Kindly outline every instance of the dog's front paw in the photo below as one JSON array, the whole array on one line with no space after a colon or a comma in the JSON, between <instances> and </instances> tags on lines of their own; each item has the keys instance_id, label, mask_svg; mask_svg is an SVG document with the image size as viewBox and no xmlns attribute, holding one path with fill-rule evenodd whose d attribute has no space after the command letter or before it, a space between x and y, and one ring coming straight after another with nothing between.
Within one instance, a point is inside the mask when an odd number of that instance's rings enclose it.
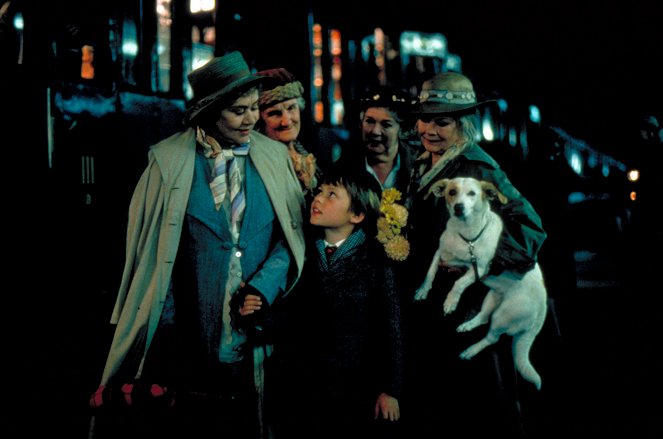
<instances>
[{"instance_id":1,"label":"dog's front paw","mask_svg":"<svg viewBox=\"0 0 663 439\"><path fill-rule=\"evenodd\" d=\"M472 349L468 348L459 355L460 358L464 360L469 360L473 358L475 354Z\"/></svg>"},{"instance_id":2,"label":"dog's front paw","mask_svg":"<svg viewBox=\"0 0 663 439\"><path fill-rule=\"evenodd\" d=\"M443 305L444 312L445 314L449 314L455 311L457 307L459 300L458 298L451 294L449 294L446 298Z\"/></svg>"},{"instance_id":3,"label":"dog's front paw","mask_svg":"<svg viewBox=\"0 0 663 439\"><path fill-rule=\"evenodd\" d=\"M414 298L415 301L419 301L424 300L426 299L430 290L430 287L427 287L423 286L416 290L416 292Z\"/></svg>"}]
</instances>

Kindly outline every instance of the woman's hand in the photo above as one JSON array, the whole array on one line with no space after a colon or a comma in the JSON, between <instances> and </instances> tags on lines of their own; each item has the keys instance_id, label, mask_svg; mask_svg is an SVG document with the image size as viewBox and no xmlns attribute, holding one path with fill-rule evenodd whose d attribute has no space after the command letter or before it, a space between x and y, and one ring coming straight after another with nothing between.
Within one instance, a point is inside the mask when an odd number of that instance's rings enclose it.
<instances>
[{"instance_id":1,"label":"woman's hand","mask_svg":"<svg viewBox=\"0 0 663 439\"><path fill-rule=\"evenodd\" d=\"M260 310L262 305L262 301L260 297L252 294L247 294L242 305L241 304L239 312L241 316L246 316L254 313L255 312Z\"/></svg>"},{"instance_id":2,"label":"woman's hand","mask_svg":"<svg viewBox=\"0 0 663 439\"><path fill-rule=\"evenodd\" d=\"M257 295L251 294L246 294L243 303L240 304L239 311L240 316L246 316L252 314L261 309L262 303L261 297ZM242 282L240 284L240 288L244 287L246 283Z\"/></svg>"},{"instance_id":3,"label":"woman's hand","mask_svg":"<svg viewBox=\"0 0 663 439\"><path fill-rule=\"evenodd\" d=\"M375 420L382 412L382 418L386 420L395 421L400 420L400 412L399 403L397 399L385 393L381 393L379 396L375 405Z\"/></svg>"}]
</instances>

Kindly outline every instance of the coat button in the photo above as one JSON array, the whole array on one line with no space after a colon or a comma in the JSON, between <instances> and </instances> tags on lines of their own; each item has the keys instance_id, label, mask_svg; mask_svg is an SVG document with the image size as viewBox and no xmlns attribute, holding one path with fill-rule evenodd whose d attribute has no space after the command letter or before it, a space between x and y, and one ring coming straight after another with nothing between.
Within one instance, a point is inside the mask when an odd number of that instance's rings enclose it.
<instances>
[{"instance_id":1,"label":"coat button","mask_svg":"<svg viewBox=\"0 0 663 439\"><path fill-rule=\"evenodd\" d=\"M242 256L242 252L240 251L236 251L235 254L236 257L240 258Z\"/></svg>"}]
</instances>

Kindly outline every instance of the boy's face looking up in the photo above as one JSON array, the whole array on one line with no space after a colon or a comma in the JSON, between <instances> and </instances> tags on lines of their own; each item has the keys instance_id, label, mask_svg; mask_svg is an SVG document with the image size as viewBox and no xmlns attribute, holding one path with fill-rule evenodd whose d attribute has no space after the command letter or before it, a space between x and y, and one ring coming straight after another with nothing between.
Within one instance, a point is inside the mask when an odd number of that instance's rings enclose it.
<instances>
[{"instance_id":1,"label":"boy's face looking up","mask_svg":"<svg viewBox=\"0 0 663 439\"><path fill-rule=\"evenodd\" d=\"M329 242L336 242L347 237L352 233L355 224L359 223L366 217L364 213L356 214L351 211L351 199L346 189L342 185L322 184L312 203L310 213L310 224L325 228L325 239Z\"/></svg>"}]
</instances>

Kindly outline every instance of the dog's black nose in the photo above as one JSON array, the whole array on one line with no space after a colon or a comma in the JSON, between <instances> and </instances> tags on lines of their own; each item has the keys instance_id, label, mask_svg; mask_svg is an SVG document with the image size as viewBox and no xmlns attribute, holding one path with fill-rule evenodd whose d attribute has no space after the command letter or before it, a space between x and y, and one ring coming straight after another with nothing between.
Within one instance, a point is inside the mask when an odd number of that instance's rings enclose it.
<instances>
[{"instance_id":1,"label":"dog's black nose","mask_svg":"<svg viewBox=\"0 0 663 439\"><path fill-rule=\"evenodd\" d=\"M453 206L454 214L456 216L464 216L464 207L462 203L458 203Z\"/></svg>"}]
</instances>

